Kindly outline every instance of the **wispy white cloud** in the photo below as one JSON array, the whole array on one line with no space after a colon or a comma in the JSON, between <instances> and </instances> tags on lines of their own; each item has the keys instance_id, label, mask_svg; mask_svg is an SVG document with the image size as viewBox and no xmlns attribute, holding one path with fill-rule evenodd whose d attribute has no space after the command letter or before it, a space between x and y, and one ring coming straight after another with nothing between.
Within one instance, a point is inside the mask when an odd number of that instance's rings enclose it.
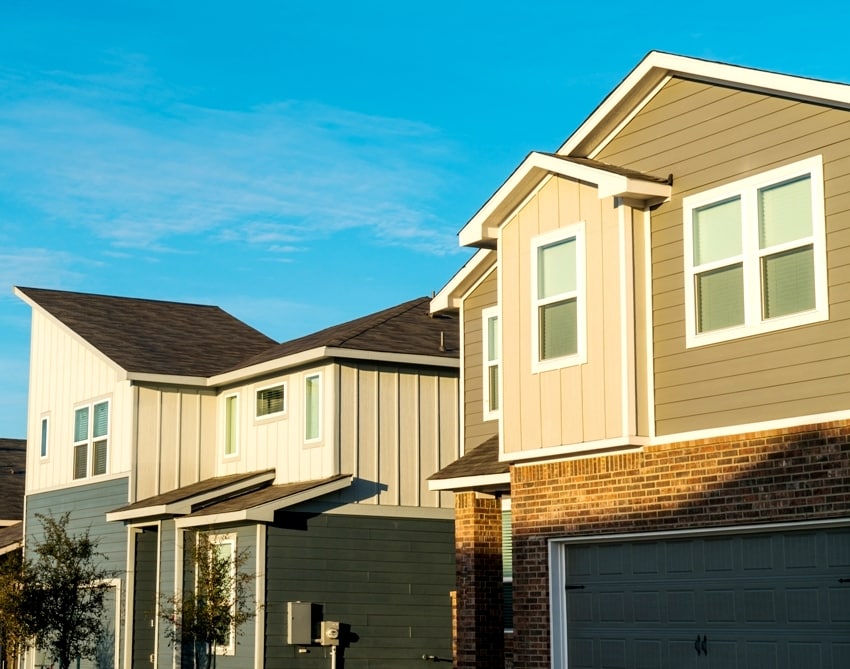
<instances>
[{"instance_id":1,"label":"wispy white cloud","mask_svg":"<svg viewBox=\"0 0 850 669\"><path fill-rule=\"evenodd\" d=\"M141 63L133 61L120 72L84 77L61 72L42 73L35 81L0 71L0 144L5 148L0 154L0 201L23 207L51 224L86 230L116 247L164 251L182 236L203 235L231 242L261 246L273 253L288 253L307 241L356 227L369 230L376 243L406 247L436 254L453 251L455 226L441 221L432 207L444 173L439 164L451 155L451 145L431 127L406 120L369 116L316 103L288 101L245 110L210 109L180 103L172 92L159 89Z\"/></svg>"}]
</instances>

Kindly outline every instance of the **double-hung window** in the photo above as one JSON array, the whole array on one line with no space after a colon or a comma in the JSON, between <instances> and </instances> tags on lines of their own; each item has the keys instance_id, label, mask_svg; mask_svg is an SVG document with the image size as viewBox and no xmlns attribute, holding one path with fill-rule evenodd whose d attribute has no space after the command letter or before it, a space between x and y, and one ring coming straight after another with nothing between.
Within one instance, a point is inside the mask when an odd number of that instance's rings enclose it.
<instances>
[{"instance_id":1,"label":"double-hung window","mask_svg":"<svg viewBox=\"0 0 850 669\"><path fill-rule=\"evenodd\" d=\"M500 406L500 348L498 307L492 307L482 311L483 368L484 372L483 395L484 419L497 419Z\"/></svg>"},{"instance_id":2,"label":"double-hung window","mask_svg":"<svg viewBox=\"0 0 850 669\"><path fill-rule=\"evenodd\" d=\"M586 312L584 223L578 223L532 239L532 370L536 372L584 363L586 359Z\"/></svg>"},{"instance_id":3,"label":"double-hung window","mask_svg":"<svg viewBox=\"0 0 850 669\"><path fill-rule=\"evenodd\" d=\"M103 401L96 403L76 408L74 415L73 479L80 479L105 474L108 466L109 419L109 401Z\"/></svg>"},{"instance_id":4,"label":"double-hung window","mask_svg":"<svg viewBox=\"0 0 850 669\"><path fill-rule=\"evenodd\" d=\"M818 156L683 199L685 221L686 311L687 344L693 346L824 320L828 318L822 163Z\"/></svg>"},{"instance_id":5,"label":"double-hung window","mask_svg":"<svg viewBox=\"0 0 850 669\"><path fill-rule=\"evenodd\" d=\"M313 374L305 377L304 398L305 442L318 441L321 437L321 374Z\"/></svg>"}]
</instances>

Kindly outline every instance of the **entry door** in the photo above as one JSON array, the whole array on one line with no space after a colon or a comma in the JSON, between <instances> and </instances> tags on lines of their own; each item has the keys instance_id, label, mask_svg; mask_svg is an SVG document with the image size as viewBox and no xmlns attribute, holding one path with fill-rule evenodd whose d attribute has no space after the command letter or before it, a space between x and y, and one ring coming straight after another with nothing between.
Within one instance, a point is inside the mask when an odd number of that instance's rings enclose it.
<instances>
[{"instance_id":1,"label":"entry door","mask_svg":"<svg viewBox=\"0 0 850 669\"><path fill-rule=\"evenodd\" d=\"M850 579L850 541L850 531L845 529L648 541L567 545L564 550L566 624L568 669L762 669L766 667L781 669L836 669L850 667Z\"/></svg>"},{"instance_id":2,"label":"entry door","mask_svg":"<svg viewBox=\"0 0 850 669\"><path fill-rule=\"evenodd\" d=\"M157 594L158 574L157 567L158 533L156 527L147 527L135 533L135 567L133 613L133 667L137 669L153 666L152 658L154 657L157 625Z\"/></svg>"}]
</instances>

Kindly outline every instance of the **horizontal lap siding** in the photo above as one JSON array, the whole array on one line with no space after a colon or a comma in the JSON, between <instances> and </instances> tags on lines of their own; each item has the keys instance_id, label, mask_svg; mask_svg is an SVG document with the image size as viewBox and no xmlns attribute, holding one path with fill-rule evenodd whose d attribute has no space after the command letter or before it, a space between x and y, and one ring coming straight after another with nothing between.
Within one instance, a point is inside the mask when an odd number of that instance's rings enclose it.
<instances>
[{"instance_id":1,"label":"horizontal lap siding","mask_svg":"<svg viewBox=\"0 0 850 669\"><path fill-rule=\"evenodd\" d=\"M316 648L307 655L299 655L296 647L287 645L286 602L291 601L309 601L322 606L324 619L348 624L355 640L342 651L346 669L421 667L423 654L451 657L451 614L449 592L454 586L453 523L448 521L331 515L311 516L290 512L268 529L267 546L266 666L288 666L296 662L301 669L325 668L329 661L324 650Z\"/></svg>"},{"instance_id":2,"label":"horizontal lap siding","mask_svg":"<svg viewBox=\"0 0 850 669\"><path fill-rule=\"evenodd\" d=\"M483 402L484 380L483 357L483 334L482 311L497 304L497 274L494 269L464 300L463 309L463 351L464 371L463 386L464 436L464 452L467 452L498 433L498 420L484 420L483 415L484 407Z\"/></svg>"},{"instance_id":3,"label":"horizontal lap siding","mask_svg":"<svg viewBox=\"0 0 850 669\"><path fill-rule=\"evenodd\" d=\"M850 358L845 342L850 309L850 160L850 113L843 111L673 78L597 157L603 161L659 175L674 174L674 197L652 213L653 313L656 433L668 434L847 409L850 405L850 388L842 381L850 371ZM682 197L820 153L824 159L830 321L686 350L685 346L684 278Z\"/></svg>"}]
</instances>

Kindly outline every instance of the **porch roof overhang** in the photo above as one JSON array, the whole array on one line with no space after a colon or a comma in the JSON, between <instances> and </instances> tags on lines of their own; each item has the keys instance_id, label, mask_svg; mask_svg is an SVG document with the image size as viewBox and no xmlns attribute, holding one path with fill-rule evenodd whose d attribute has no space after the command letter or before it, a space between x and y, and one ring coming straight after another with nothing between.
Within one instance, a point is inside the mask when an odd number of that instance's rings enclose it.
<instances>
[{"instance_id":1,"label":"porch roof overhang","mask_svg":"<svg viewBox=\"0 0 850 669\"><path fill-rule=\"evenodd\" d=\"M473 490L485 492L507 492L510 488L510 465L499 460L499 439L494 436L483 442L427 479L429 490L436 491L460 491Z\"/></svg>"}]
</instances>

